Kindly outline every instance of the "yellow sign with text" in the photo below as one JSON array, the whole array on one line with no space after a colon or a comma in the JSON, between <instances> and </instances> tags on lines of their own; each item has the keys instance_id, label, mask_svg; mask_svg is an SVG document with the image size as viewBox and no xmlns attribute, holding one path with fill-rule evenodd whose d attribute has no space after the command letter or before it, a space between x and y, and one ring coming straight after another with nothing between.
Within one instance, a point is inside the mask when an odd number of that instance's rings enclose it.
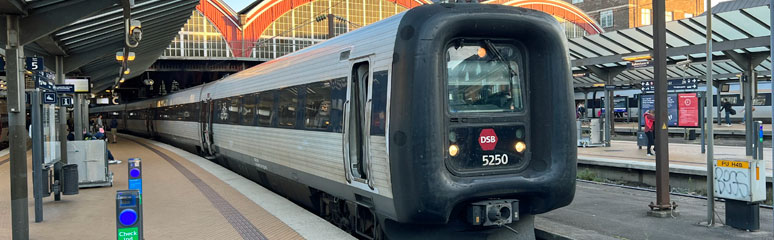
<instances>
[{"instance_id":1,"label":"yellow sign with text","mask_svg":"<svg viewBox=\"0 0 774 240\"><path fill-rule=\"evenodd\" d=\"M736 168L747 169L749 168L749 162L743 161L739 161L721 160L717 160L717 166L720 167Z\"/></svg>"}]
</instances>

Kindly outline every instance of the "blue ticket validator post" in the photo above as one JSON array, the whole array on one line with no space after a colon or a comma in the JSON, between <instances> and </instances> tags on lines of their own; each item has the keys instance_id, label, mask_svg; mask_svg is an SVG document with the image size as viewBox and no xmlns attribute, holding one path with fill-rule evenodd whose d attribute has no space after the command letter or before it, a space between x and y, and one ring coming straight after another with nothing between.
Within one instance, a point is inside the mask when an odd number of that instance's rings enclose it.
<instances>
[{"instance_id":1,"label":"blue ticket validator post","mask_svg":"<svg viewBox=\"0 0 774 240\"><path fill-rule=\"evenodd\" d=\"M140 197L139 191L135 190L119 190L116 194L116 227L117 231L116 235L118 240L142 240L143 238L142 216Z\"/></svg>"},{"instance_id":2,"label":"blue ticket validator post","mask_svg":"<svg viewBox=\"0 0 774 240\"><path fill-rule=\"evenodd\" d=\"M142 175L141 158L130 158L128 161L128 189L133 190L139 190L140 197L142 194Z\"/></svg>"}]
</instances>

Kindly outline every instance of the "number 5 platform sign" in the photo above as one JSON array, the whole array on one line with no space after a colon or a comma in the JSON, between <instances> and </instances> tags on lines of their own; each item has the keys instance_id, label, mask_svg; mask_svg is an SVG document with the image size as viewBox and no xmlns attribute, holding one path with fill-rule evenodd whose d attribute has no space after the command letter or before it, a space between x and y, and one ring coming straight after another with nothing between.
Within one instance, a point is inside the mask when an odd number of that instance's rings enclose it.
<instances>
[{"instance_id":1,"label":"number 5 platform sign","mask_svg":"<svg viewBox=\"0 0 774 240\"><path fill-rule=\"evenodd\" d=\"M26 60L26 70L32 71L36 71L43 70L43 58L41 57L27 57Z\"/></svg>"}]
</instances>

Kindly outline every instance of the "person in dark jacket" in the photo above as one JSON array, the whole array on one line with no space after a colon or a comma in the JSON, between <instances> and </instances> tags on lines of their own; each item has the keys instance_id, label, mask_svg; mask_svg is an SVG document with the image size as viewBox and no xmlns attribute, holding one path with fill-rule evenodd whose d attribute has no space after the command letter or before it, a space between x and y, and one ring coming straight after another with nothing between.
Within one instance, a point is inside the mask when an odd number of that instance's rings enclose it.
<instances>
[{"instance_id":1,"label":"person in dark jacket","mask_svg":"<svg viewBox=\"0 0 774 240\"><path fill-rule=\"evenodd\" d=\"M651 148L654 144L655 140L654 135L654 126L655 118L653 114L653 110L648 110L644 115L645 123L645 127L644 131L646 134L648 142L647 149L647 156L653 156L653 154L651 150Z\"/></svg>"},{"instance_id":2,"label":"person in dark jacket","mask_svg":"<svg viewBox=\"0 0 774 240\"><path fill-rule=\"evenodd\" d=\"M730 119L730 115L736 114L735 113L735 109L734 111L730 102L724 99L721 104L721 111L725 111L725 118L726 124L727 126L731 126Z\"/></svg>"},{"instance_id":3,"label":"person in dark jacket","mask_svg":"<svg viewBox=\"0 0 774 240\"><path fill-rule=\"evenodd\" d=\"M109 125L110 133L112 136L112 143L116 143L117 141L117 130L118 124L117 120L113 117L110 122Z\"/></svg>"}]
</instances>

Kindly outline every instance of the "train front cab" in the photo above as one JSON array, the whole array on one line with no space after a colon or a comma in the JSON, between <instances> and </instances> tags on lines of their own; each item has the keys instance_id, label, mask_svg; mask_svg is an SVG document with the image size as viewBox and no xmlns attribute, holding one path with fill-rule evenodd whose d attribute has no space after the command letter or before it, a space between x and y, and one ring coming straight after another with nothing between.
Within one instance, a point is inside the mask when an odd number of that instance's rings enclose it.
<instances>
[{"instance_id":1,"label":"train front cab","mask_svg":"<svg viewBox=\"0 0 774 240\"><path fill-rule=\"evenodd\" d=\"M518 219L506 212L498 213L492 218L487 218L489 212L503 209L507 203L514 203L514 214L540 214L569 204L575 195L576 149L572 143L575 130L570 68L563 30L554 18L541 12L511 7L479 4L435 4L408 11L400 24L394 54L390 105L389 152L397 222L424 224L446 224L457 221L480 226L488 219L507 224L507 219ZM484 211L480 219L468 219L477 208Z\"/></svg>"}]
</instances>

